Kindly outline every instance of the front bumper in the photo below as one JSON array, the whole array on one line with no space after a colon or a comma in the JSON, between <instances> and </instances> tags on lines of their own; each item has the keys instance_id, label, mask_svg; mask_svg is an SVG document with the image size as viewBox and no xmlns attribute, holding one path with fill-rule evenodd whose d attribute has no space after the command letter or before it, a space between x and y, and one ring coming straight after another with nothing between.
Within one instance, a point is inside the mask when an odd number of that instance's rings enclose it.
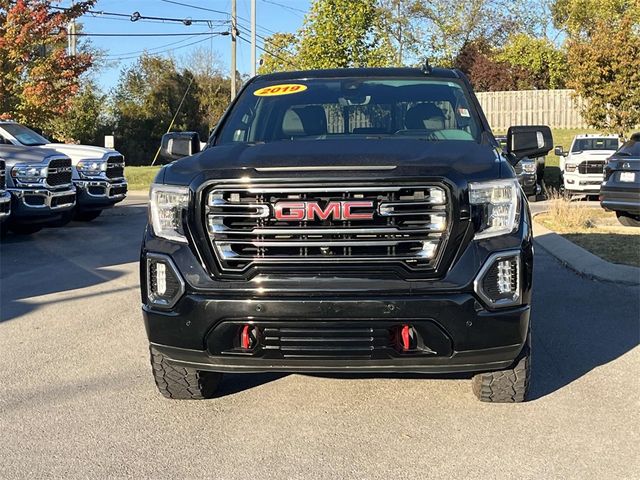
<instances>
[{"instance_id":1,"label":"front bumper","mask_svg":"<svg viewBox=\"0 0 640 480\"><path fill-rule=\"evenodd\" d=\"M625 184L621 182L609 181L603 183L600 192L600 202L602 207L608 210L619 211L636 215L640 215L640 185L631 183Z\"/></svg>"},{"instance_id":2,"label":"front bumper","mask_svg":"<svg viewBox=\"0 0 640 480\"><path fill-rule=\"evenodd\" d=\"M578 192L588 194L596 194L600 192L601 184L603 180L603 174L581 174L573 172L569 173L565 171L564 176L564 186L566 191Z\"/></svg>"},{"instance_id":3,"label":"front bumper","mask_svg":"<svg viewBox=\"0 0 640 480\"><path fill-rule=\"evenodd\" d=\"M49 220L73 208L76 203L76 190L74 185L61 190L50 190L42 188L6 188L11 195L12 199L11 211L12 209L11 221L19 221L23 219L35 222L40 220L45 221Z\"/></svg>"},{"instance_id":4,"label":"front bumper","mask_svg":"<svg viewBox=\"0 0 640 480\"><path fill-rule=\"evenodd\" d=\"M529 323L530 307L522 306L498 312L478 311L478 303L472 294L453 293L406 298L399 297L344 299L334 298L237 300L187 295L169 315L144 309L145 323L150 342L174 364L204 370L227 372L385 372L451 373L501 369L510 366L523 347L526 340ZM264 345L250 352L237 352L217 346L224 344L225 335L234 335L241 323L256 326L265 336ZM410 325L422 334L422 339L429 350L402 352L384 343L384 333L403 325ZM295 332L303 332L302 345L295 344ZM336 343L336 332L356 338L339 337L344 343ZM362 331L370 332L370 339L356 336Z\"/></svg>"},{"instance_id":5,"label":"front bumper","mask_svg":"<svg viewBox=\"0 0 640 480\"><path fill-rule=\"evenodd\" d=\"M121 201L126 197L128 186L127 181L121 180L112 182L104 180L74 180L74 183L77 188L78 195L77 204L79 210L94 210L107 208L112 206Z\"/></svg>"}]
</instances>

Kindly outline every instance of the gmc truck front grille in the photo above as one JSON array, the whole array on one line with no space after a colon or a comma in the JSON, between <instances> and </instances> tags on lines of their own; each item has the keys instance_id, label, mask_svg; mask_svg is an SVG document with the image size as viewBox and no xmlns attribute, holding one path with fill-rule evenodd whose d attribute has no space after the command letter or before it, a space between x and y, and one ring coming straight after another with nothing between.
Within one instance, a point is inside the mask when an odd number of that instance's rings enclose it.
<instances>
[{"instance_id":1,"label":"gmc truck front grille","mask_svg":"<svg viewBox=\"0 0 640 480\"><path fill-rule=\"evenodd\" d=\"M603 161L584 161L578 165L578 172L581 174L603 174L604 170L605 162Z\"/></svg>"},{"instance_id":2,"label":"gmc truck front grille","mask_svg":"<svg viewBox=\"0 0 640 480\"><path fill-rule=\"evenodd\" d=\"M6 175L5 162L2 160L0 160L0 190L4 190L6 186Z\"/></svg>"},{"instance_id":3,"label":"gmc truck front grille","mask_svg":"<svg viewBox=\"0 0 640 480\"><path fill-rule=\"evenodd\" d=\"M46 181L49 186L54 187L71 184L72 178L71 160L68 158L58 158L50 161L48 167L48 172Z\"/></svg>"},{"instance_id":4,"label":"gmc truck front grille","mask_svg":"<svg viewBox=\"0 0 640 480\"><path fill-rule=\"evenodd\" d=\"M300 184L294 185L228 185L215 187L206 194L204 220L214 253L223 271L238 272L255 265L278 266L296 264L307 267L318 265L356 263L371 265L375 263L400 263L411 269L434 269L443 249L450 225L449 191L441 185L392 185L340 184L333 181L329 186Z\"/></svg>"},{"instance_id":5,"label":"gmc truck front grille","mask_svg":"<svg viewBox=\"0 0 640 480\"><path fill-rule=\"evenodd\" d=\"M124 177L124 158L120 155L116 155L108 157L107 162L107 167L106 174L109 179L119 179Z\"/></svg>"}]
</instances>

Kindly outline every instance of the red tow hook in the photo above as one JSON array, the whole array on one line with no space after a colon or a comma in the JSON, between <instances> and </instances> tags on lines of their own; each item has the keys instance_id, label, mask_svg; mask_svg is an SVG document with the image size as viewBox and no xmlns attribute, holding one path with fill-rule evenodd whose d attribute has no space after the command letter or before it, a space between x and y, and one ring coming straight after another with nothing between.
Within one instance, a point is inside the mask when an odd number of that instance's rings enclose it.
<instances>
[{"instance_id":1,"label":"red tow hook","mask_svg":"<svg viewBox=\"0 0 640 480\"><path fill-rule=\"evenodd\" d=\"M245 325L242 330L241 335L241 346L242 348L247 350L251 348L250 330L250 326L249 325Z\"/></svg>"},{"instance_id":2,"label":"red tow hook","mask_svg":"<svg viewBox=\"0 0 640 480\"><path fill-rule=\"evenodd\" d=\"M403 351L407 351L411 349L411 336L412 330L410 326L408 325L403 325L401 329L401 337L402 347Z\"/></svg>"}]
</instances>

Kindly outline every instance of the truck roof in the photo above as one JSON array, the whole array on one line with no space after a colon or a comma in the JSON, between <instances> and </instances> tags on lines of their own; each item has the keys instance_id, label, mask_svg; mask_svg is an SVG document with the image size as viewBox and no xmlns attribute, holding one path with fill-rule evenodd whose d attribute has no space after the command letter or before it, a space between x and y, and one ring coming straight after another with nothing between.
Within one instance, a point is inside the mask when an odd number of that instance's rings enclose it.
<instances>
[{"instance_id":1,"label":"truck roof","mask_svg":"<svg viewBox=\"0 0 640 480\"><path fill-rule=\"evenodd\" d=\"M362 77L428 77L454 79L461 78L461 74L455 69L436 68L432 68L430 73L426 73L420 68L378 68L347 68L327 69L305 70L273 73L255 76L255 81L287 80L290 79L315 78L339 78Z\"/></svg>"}]
</instances>

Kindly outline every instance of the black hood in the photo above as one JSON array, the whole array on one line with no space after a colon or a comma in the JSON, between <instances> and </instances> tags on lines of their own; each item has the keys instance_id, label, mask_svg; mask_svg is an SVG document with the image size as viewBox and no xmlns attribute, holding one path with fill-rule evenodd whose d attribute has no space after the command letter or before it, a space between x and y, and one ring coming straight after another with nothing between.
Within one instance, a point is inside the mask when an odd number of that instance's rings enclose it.
<instances>
[{"instance_id":1,"label":"black hood","mask_svg":"<svg viewBox=\"0 0 640 480\"><path fill-rule=\"evenodd\" d=\"M302 179L310 177L375 179L404 177L411 178L442 177L460 185L470 181L489 180L513 176L513 169L503 168L504 161L491 146L468 141L444 141L432 142L408 139L369 139L365 140L280 141L263 144L237 144L211 147L196 155L179 160L165 167L164 183L180 185L199 184L211 179L267 178L285 178Z\"/></svg>"}]
</instances>

